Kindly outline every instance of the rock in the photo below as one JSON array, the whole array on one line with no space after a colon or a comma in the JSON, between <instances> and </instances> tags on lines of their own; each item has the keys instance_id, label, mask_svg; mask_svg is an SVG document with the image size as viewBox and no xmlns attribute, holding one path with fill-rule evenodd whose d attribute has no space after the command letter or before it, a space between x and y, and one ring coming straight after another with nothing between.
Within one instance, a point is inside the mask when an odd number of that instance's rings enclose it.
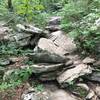
<instances>
[{"instance_id":1,"label":"rock","mask_svg":"<svg viewBox=\"0 0 100 100\"><path fill-rule=\"evenodd\" d=\"M67 67L73 65L73 61L70 60L66 62L65 65Z\"/></svg>"},{"instance_id":2,"label":"rock","mask_svg":"<svg viewBox=\"0 0 100 100\"><path fill-rule=\"evenodd\" d=\"M64 56L75 51L76 50L76 46L74 42L73 44L73 40L62 32L63 31L59 31L51 33L51 37L48 38L50 39L42 38L40 39L37 46L36 47L34 51L40 50L43 51L47 51L51 53L54 53L61 56Z\"/></svg>"},{"instance_id":3,"label":"rock","mask_svg":"<svg viewBox=\"0 0 100 100\"><path fill-rule=\"evenodd\" d=\"M42 91L40 92L33 89L30 90L30 89L26 91L22 94L21 99L22 100L47 100L51 94L50 93L52 92L48 91Z\"/></svg>"},{"instance_id":4,"label":"rock","mask_svg":"<svg viewBox=\"0 0 100 100\"><path fill-rule=\"evenodd\" d=\"M8 59L0 59L0 66L6 66L10 64L10 60Z\"/></svg>"},{"instance_id":5,"label":"rock","mask_svg":"<svg viewBox=\"0 0 100 100\"><path fill-rule=\"evenodd\" d=\"M35 96L35 92L34 88L29 88L28 90L24 91L24 92L21 97L21 100L38 100L36 94Z\"/></svg>"},{"instance_id":6,"label":"rock","mask_svg":"<svg viewBox=\"0 0 100 100\"><path fill-rule=\"evenodd\" d=\"M60 26L56 25L50 25L52 26L48 26L44 29L51 31L49 32L54 32L60 30L61 29Z\"/></svg>"},{"instance_id":7,"label":"rock","mask_svg":"<svg viewBox=\"0 0 100 100\"><path fill-rule=\"evenodd\" d=\"M5 41L5 39L6 41L5 36L7 36L7 35L10 30L8 27L0 26L0 41Z\"/></svg>"},{"instance_id":8,"label":"rock","mask_svg":"<svg viewBox=\"0 0 100 100\"><path fill-rule=\"evenodd\" d=\"M38 100L37 96L32 94L33 93L29 93L27 94L23 94L22 96L22 100Z\"/></svg>"},{"instance_id":9,"label":"rock","mask_svg":"<svg viewBox=\"0 0 100 100\"><path fill-rule=\"evenodd\" d=\"M83 88L87 91L91 90L90 89L87 84L81 83L79 83L76 85Z\"/></svg>"},{"instance_id":10,"label":"rock","mask_svg":"<svg viewBox=\"0 0 100 100\"><path fill-rule=\"evenodd\" d=\"M100 98L100 85L98 85L97 87L96 85L95 91L98 97Z\"/></svg>"},{"instance_id":11,"label":"rock","mask_svg":"<svg viewBox=\"0 0 100 100\"><path fill-rule=\"evenodd\" d=\"M98 60L94 63L93 64L96 68L100 68L100 60Z\"/></svg>"},{"instance_id":12,"label":"rock","mask_svg":"<svg viewBox=\"0 0 100 100\"><path fill-rule=\"evenodd\" d=\"M60 84L63 83L69 83L73 81L81 76L89 74L93 73L92 72L92 68L88 65L82 64L77 65L75 68L73 68L68 70L61 74L57 79Z\"/></svg>"},{"instance_id":13,"label":"rock","mask_svg":"<svg viewBox=\"0 0 100 100\"><path fill-rule=\"evenodd\" d=\"M25 46L29 45L31 37L31 35L21 33L16 35L15 34L14 38L16 42L19 46Z\"/></svg>"},{"instance_id":14,"label":"rock","mask_svg":"<svg viewBox=\"0 0 100 100\"><path fill-rule=\"evenodd\" d=\"M94 91L90 90L89 94L86 96L86 100L91 100L95 95ZM96 98L96 100L97 100L97 99Z\"/></svg>"},{"instance_id":15,"label":"rock","mask_svg":"<svg viewBox=\"0 0 100 100\"><path fill-rule=\"evenodd\" d=\"M59 63L65 63L63 62L68 61L68 59L65 59L65 57L60 56L56 54L47 52L43 52L39 53L40 52L37 53L29 54L30 59L34 60L34 62L39 63L54 63L52 64Z\"/></svg>"},{"instance_id":16,"label":"rock","mask_svg":"<svg viewBox=\"0 0 100 100\"><path fill-rule=\"evenodd\" d=\"M36 64L28 66L33 69L33 73L40 73L47 72L54 71L58 69L63 67L63 64L48 64L42 63L44 64L40 63L42 64ZM29 67L27 66L21 66L22 69L24 69L25 67Z\"/></svg>"},{"instance_id":17,"label":"rock","mask_svg":"<svg viewBox=\"0 0 100 100\"><path fill-rule=\"evenodd\" d=\"M86 98L88 99L86 100L90 99L88 100L99 100L100 98L100 83L99 85L96 81L95 83L93 82L89 82L89 84L88 84L90 88L90 90Z\"/></svg>"},{"instance_id":18,"label":"rock","mask_svg":"<svg viewBox=\"0 0 100 100\"><path fill-rule=\"evenodd\" d=\"M73 66L78 66L76 65L82 64L82 62L80 56L75 54L70 54L69 56L68 54L66 58L70 59L70 61L71 61Z\"/></svg>"},{"instance_id":19,"label":"rock","mask_svg":"<svg viewBox=\"0 0 100 100\"><path fill-rule=\"evenodd\" d=\"M39 41L37 46L34 51L37 52L38 50L45 51L46 51L52 54L54 53L58 55L63 56L68 52L61 47L56 45L55 45L53 41L49 39L43 38L42 37Z\"/></svg>"},{"instance_id":20,"label":"rock","mask_svg":"<svg viewBox=\"0 0 100 100\"><path fill-rule=\"evenodd\" d=\"M100 83L100 72L96 72L92 73L90 76L86 77L89 79L87 80L98 82Z\"/></svg>"},{"instance_id":21,"label":"rock","mask_svg":"<svg viewBox=\"0 0 100 100\"><path fill-rule=\"evenodd\" d=\"M100 27L100 18L99 18L95 21L95 25L98 27Z\"/></svg>"},{"instance_id":22,"label":"rock","mask_svg":"<svg viewBox=\"0 0 100 100\"><path fill-rule=\"evenodd\" d=\"M17 30L21 30L28 33L34 33L32 34L36 33L34 34L39 34L43 33L43 30L40 29L31 25L26 25L18 24L15 26L19 29Z\"/></svg>"},{"instance_id":23,"label":"rock","mask_svg":"<svg viewBox=\"0 0 100 100\"><path fill-rule=\"evenodd\" d=\"M48 23L50 25L59 25L61 21L62 18L59 16L53 16L55 17L51 17Z\"/></svg>"},{"instance_id":24,"label":"rock","mask_svg":"<svg viewBox=\"0 0 100 100\"><path fill-rule=\"evenodd\" d=\"M86 57L83 61L84 64L93 64L95 61L95 59L88 57Z\"/></svg>"},{"instance_id":25,"label":"rock","mask_svg":"<svg viewBox=\"0 0 100 100\"><path fill-rule=\"evenodd\" d=\"M76 49L76 44L74 42L72 38L71 38L66 34L62 31L58 31L51 33L51 35L53 37L49 38L54 42L55 45L63 49L63 51L68 51L66 52L70 53L74 52L77 48Z\"/></svg>"},{"instance_id":26,"label":"rock","mask_svg":"<svg viewBox=\"0 0 100 100\"><path fill-rule=\"evenodd\" d=\"M51 81L55 81L57 76L57 72L55 71L53 72L48 73L50 72L48 72L43 74L39 76L39 80L44 81L42 82Z\"/></svg>"},{"instance_id":27,"label":"rock","mask_svg":"<svg viewBox=\"0 0 100 100\"><path fill-rule=\"evenodd\" d=\"M68 91L60 90L58 90L54 92L48 100L80 100L80 99L74 96L70 93L66 92Z\"/></svg>"},{"instance_id":28,"label":"rock","mask_svg":"<svg viewBox=\"0 0 100 100\"><path fill-rule=\"evenodd\" d=\"M7 35L3 38L6 40L10 42L11 43L15 44L17 46L15 47L21 46L25 46L29 45L32 34L21 33L17 33L13 34L11 33Z\"/></svg>"}]
</instances>

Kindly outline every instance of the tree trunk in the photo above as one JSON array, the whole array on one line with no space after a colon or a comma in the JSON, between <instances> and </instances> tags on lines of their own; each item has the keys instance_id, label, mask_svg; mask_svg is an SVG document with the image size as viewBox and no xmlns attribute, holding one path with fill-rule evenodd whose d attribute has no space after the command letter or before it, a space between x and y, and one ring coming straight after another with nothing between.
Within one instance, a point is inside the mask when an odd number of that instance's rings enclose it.
<instances>
[{"instance_id":1,"label":"tree trunk","mask_svg":"<svg viewBox=\"0 0 100 100\"><path fill-rule=\"evenodd\" d=\"M8 7L9 11L13 11L13 9L12 0L8 0Z\"/></svg>"}]
</instances>

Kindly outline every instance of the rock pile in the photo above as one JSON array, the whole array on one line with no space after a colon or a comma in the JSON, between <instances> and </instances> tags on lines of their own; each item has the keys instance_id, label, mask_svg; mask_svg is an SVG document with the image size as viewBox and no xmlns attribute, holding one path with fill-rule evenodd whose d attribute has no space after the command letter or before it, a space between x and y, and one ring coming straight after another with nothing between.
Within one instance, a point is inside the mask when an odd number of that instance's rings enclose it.
<instances>
[{"instance_id":1,"label":"rock pile","mask_svg":"<svg viewBox=\"0 0 100 100\"><path fill-rule=\"evenodd\" d=\"M61 19L60 17L53 17L49 22L48 26L44 29L46 29L46 31L43 30L38 28L31 25L24 25L18 24L17 27L17 34L12 34L10 31L9 34L5 34L7 33L5 32L9 30L5 27L1 27L0 25L0 41L9 41L15 43L19 48L20 46L22 47L30 45L33 49L33 53L30 53L27 55L29 59L33 60L34 61L34 65L27 66L29 65L20 66L20 68L25 69L23 68L30 67L31 67L33 72L37 77L39 80L44 81L51 81L56 80L62 88L62 86L67 88L67 84L71 84L71 83L76 81L81 82L80 80L84 79L86 75L86 78L87 80L100 82L100 75L99 71L98 73L93 72L94 69L93 66L97 66L98 63L93 58L87 57L85 59L81 58L79 52L78 54L76 45L71 37L67 34L60 30L59 24ZM56 99L59 100L68 100L83 100L81 99L76 98L78 97L72 95L68 92L66 92L63 90L59 90L55 92L51 95L51 96L44 99L37 99L38 95L33 93L34 92L27 93L22 96L22 100L54 100ZM98 90L95 92L94 93L94 89L90 89L86 84L84 85L85 84L77 85L82 88L89 92L86 98L90 100L100 100L98 99L91 99L95 96L97 96L96 98L98 98L98 95L100 96L100 91ZM29 98L26 99L26 95L28 95L27 97ZM98 66L100 66L100 62L99 64ZM96 92L99 91L98 94Z\"/></svg>"}]
</instances>

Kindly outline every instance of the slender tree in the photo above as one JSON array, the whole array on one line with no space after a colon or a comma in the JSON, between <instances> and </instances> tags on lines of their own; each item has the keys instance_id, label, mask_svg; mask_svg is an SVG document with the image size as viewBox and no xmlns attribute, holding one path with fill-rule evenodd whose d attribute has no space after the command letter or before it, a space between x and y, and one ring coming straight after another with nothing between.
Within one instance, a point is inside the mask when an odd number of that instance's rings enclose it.
<instances>
[{"instance_id":1,"label":"slender tree","mask_svg":"<svg viewBox=\"0 0 100 100\"><path fill-rule=\"evenodd\" d=\"M8 0L8 7L9 11L13 11L13 9L12 0Z\"/></svg>"}]
</instances>

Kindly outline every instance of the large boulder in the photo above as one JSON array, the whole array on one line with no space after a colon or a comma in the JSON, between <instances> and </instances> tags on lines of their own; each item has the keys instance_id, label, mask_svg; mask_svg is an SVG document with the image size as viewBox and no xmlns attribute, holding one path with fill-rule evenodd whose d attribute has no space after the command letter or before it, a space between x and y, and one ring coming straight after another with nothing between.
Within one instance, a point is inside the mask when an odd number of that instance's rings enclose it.
<instances>
[{"instance_id":1,"label":"large boulder","mask_svg":"<svg viewBox=\"0 0 100 100\"><path fill-rule=\"evenodd\" d=\"M66 34L62 31L58 31L51 33L51 38L50 38L54 43L55 45L63 49L63 51L68 51L66 52L71 53L76 50L76 45L71 37L68 36L68 34Z\"/></svg>"},{"instance_id":2,"label":"large boulder","mask_svg":"<svg viewBox=\"0 0 100 100\"><path fill-rule=\"evenodd\" d=\"M38 43L37 48L36 46L35 51L41 50L42 51L46 51L50 53L55 53L55 54L63 56L64 55L68 52L66 51L62 48L58 46L55 44L54 43L52 40L44 38L41 38Z\"/></svg>"},{"instance_id":3,"label":"large boulder","mask_svg":"<svg viewBox=\"0 0 100 100\"><path fill-rule=\"evenodd\" d=\"M36 48L35 47L35 51L39 50L44 51L48 51L48 52L57 54L61 56L65 56L67 54L74 52L77 48L76 49L76 44L74 43L72 38L71 38L67 35L66 35L61 31L57 31L50 34L52 35L48 38L50 39L42 38L40 39Z\"/></svg>"}]
</instances>

